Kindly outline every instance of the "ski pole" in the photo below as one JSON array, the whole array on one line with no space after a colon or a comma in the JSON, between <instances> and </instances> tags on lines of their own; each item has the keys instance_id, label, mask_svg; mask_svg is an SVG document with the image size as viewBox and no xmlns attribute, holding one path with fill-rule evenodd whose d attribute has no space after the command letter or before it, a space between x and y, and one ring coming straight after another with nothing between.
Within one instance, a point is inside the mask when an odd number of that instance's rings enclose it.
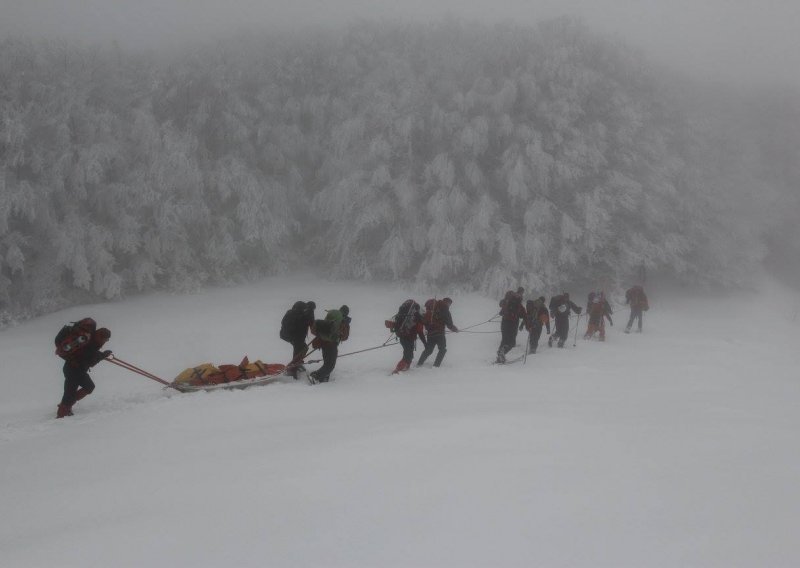
<instances>
[{"instance_id":1,"label":"ski pole","mask_svg":"<svg viewBox=\"0 0 800 568\"><path fill-rule=\"evenodd\" d=\"M530 346L530 330L528 330L526 346L525 347L525 351L523 359L523 366L525 365L527 360L527 356Z\"/></svg>"},{"instance_id":2,"label":"ski pole","mask_svg":"<svg viewBox=\"0 0 800 568\"><path fill-rule=\"evenodd\" d=\"M111 355L103 360L128 370L165 385L165 386L174 388L172 384L144 370L118 358L113 355Z\"/></svg>"},{"instance_id":3,"label":"ski pole","mask_svg":"<svg viewBox=\"0 0 800 568\"><path fill-rule=\"evenodd\" d=\"M579 313L577 317L575 328L575 333L573 347L577 347L577 338L578 330L580 319L582 314Z\"/></svg>"}]
</instances>

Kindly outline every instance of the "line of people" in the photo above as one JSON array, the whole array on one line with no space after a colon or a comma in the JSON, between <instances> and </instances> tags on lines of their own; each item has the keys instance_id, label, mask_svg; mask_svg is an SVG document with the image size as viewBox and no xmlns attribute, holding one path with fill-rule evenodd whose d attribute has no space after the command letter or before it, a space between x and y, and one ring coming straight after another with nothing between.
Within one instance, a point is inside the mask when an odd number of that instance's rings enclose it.
<instances>
[{"instance_id":1,"label":"line of people","mask_svg":"<svg viewBox=\"0 0 800 568\"><path fill-rule=\"evenodd\" d=\"M328 382L337 362L339 344L349 338L351 319L348 305L327 311L324 319L315 319L316 304L312 301L297 301L281 320L280 338L292 344L293 356L285 371L296 379L299 372L304 371L304 361L311 352L318 350L322 353L322 366L309 374L315 382ZM565 347L569 332L569 318L573 313L580 315L584 310L571 301L568 291L552 297L546 308L544 295L530 300L523 306L524 289L520 287L515 291L508 291L500 302L501 340L496 361L504 364L506 353L516 345L517 333L525 329L529 331L528 354L536 353L543 330L547 330L549 346ZM398 373L409 369L412 363L417 339L424 345L416 366L422 366L435 350L434 368L441 365L447 352L446 331L459 333L450 311L452 298L426 300L423 311L412 298L403 302L394 316L384 324L396 335L404 353L392 373ZM112 351L102 349L112 334L107 328L99 328L93 319L85 318L62 328L55 338L56 352L64 361L64 392L56 417L72 416L72 406L93 391L95 387L88 371L99 362L112 356ZM601 341L605 339L605 319L613 326L612 310L602 291L589 293L587 305L589 320L584 338L589 339L598 333ZM638 322L637 332L641 332L643 313L650 308L643 286L636 285L626 291L626 302L632 311L624 333L629 333L634 323ZM306 342L309 332L314 336L310 343ZM551 320L556 325L551 335Z\"/></svg>"},{"instance_id":2,"label":"line of people","mask_svg":"<svg viewBox=\"0 0 800 568\"><path fill-rule=\"evenodd\" d=\"M570 326L569 319L572 314L581 315L584 310L572 301L567 291L551 297L548 308L545 308L545 296L530 300L523 306L524 288L520 287L515 291L509 290L499 304L500 310L498 314L501 318L501 341L497 353L496 363L505 363L507 353L517 345L517 332L526 329L529 333L528 354L536 354L543 329L547 329L548 339L548 346L552 347L554 343L562 349L568 338ZM591 339L596 333L601 341L605 341L605 320L613 326L612 316L613 311L603 291L593 291L588 294L586 311L588 318L588 325L583 339ZM626 304L630 305L631 313L624 333L630 333L633 323L638 320L638 332L642 332L642 314L649 309L647 297L642 286L636 285L626 291ZM552 335L550 324L553 320L555 329Z\"/></svg>"}]
</instances>

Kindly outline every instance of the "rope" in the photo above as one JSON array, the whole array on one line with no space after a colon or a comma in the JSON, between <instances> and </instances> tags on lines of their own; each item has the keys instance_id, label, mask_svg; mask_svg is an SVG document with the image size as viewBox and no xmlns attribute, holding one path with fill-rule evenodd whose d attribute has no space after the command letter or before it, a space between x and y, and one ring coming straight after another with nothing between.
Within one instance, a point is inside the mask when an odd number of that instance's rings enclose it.
<instances>
[{"instance_id":1,"label":"rope","mask_svg":"<svg viewBox=\"0 0 800 568\"><path fill-rule=\"evenodd\" d=\"M391 333L387 341L380 345L339 355L337 358L345 357L347 356L379 349L396 345L400 341L396 339L390 343L388 342L393 339ZM316 360L310 360L305 363L309 364L321 362L323 360L320 359Z\"/></svg>"},{"instance_id":2,"label":"rope","mask_svg":"<svg viewBox=\"0 0 800 568\"><path fill-rule=\"evenodd\" d=\"M111 355L103 360L106 361L155 381L165 385L165 386L174 388L172 384L132 364L117 358L113 355Z\"/></svg>"}]
</instances>

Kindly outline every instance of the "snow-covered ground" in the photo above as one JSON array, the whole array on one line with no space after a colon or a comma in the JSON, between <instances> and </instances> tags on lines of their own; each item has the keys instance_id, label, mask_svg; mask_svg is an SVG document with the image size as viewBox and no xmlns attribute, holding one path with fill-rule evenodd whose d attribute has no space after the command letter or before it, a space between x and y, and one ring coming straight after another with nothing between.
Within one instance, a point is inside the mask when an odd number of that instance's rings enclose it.
<instances>
[{"instance_id":1,"label":"snow-covered ground","mask_svg":"<svg viewBox=\"0 0 800 568\"><path fill-rule=\"evenodd\" d=\"M340 359L332 383L314 386L290 380L245 390L182 394L103 362L93 370L96 392L75 406L75 417L54 420L62 386L59 359L52 354L52 337L63 323L89 314L113 331L110 346L118 356L169 380L186 367L203 362L237 363L244 354L270 362L286 362L292 348L278 339L279 318L296 299L315 299L319 309L350 305L353 334L340 353L380 344L388 335L382 323L406 297L426 298L389 286L326 282L308 278L275 278L256 286L211 290L188 296L152 296L64 311L0 332L0 553L2 566L526 566L800 566L800 420L799 323L788 293L772 286L767 293L724 298L684 297L653 291L644 334L622 335L628 309L620 309L606 343L578 341L577 349L543 349L524 365L490 366L500 335L464 334L450 336L445 366L388 377L401 352L398 346ZM476 295L454 296L453 319L462 327L490 318L497 301Z\"/></svg>"}]
</instances>

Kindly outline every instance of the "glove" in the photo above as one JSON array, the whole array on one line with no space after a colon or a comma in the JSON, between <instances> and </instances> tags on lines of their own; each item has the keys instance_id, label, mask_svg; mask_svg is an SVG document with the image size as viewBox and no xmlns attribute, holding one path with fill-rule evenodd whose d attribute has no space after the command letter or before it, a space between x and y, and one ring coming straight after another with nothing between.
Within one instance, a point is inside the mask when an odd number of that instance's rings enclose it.
<instances>
[{"instance_id":1,"label":"glove","mask_svg":"<svg viewBox=\"0 0 800 568\"><path fill-rule=\"evenodd\" d=\"M106 350L102 352L101 351L102 358L105 359L106 359L113 355L113 352L110 350Z\"/></svg>"},{"instance_id":2,"label":"glove","mask_svg":"<svg viewBox=\"0 0 800 568\"><path fill-rule=\"evenodd\" d=\"M320 348L322 343L319 337L316 337L312 340L311 345L312 347L316 349Z\"/></svg>"},{"instance_id":3,"label":"glove","mask_svg":"<svg viewBox=\"0 0 800 568\"><path fill-rule=\"evenodd\" d=\"M456 333L460 333L458 332L460 331L455 325L452 331Z\"/></svg>"}]
</instances>

